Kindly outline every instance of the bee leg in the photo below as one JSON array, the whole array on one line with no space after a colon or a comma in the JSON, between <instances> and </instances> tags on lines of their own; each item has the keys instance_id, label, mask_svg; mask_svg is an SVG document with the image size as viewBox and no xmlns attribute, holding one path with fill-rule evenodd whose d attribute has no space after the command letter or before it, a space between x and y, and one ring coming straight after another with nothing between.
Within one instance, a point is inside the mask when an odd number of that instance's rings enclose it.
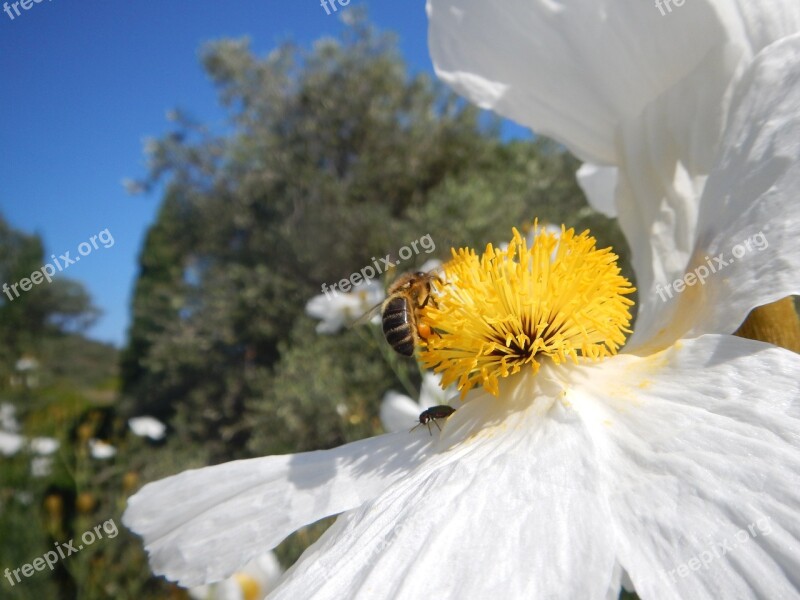
<instances>
[{"instance_id":1,"label":"bee leg","mask_svg":"<svg viewBox=\"0 0 800 600\"><path fill-rule=\"evenodd\" d=\"M433 418L433 423L436 425L440 432L441 432L441 428L438 424L438 422L434 419Z\"/></svg>"},{"instance_id":2,"label":"bee leg","mask_svg":"<svg viewBox=\"0 0 800 600\"><path fill-rule=\"evenodd\" d=\"M427 426L429 430L429 433L432 437L432 432L430 426L430 421L429 423L428 421ZM434 422L435 424L435 419Z\"/></svg>"}]
</instances>

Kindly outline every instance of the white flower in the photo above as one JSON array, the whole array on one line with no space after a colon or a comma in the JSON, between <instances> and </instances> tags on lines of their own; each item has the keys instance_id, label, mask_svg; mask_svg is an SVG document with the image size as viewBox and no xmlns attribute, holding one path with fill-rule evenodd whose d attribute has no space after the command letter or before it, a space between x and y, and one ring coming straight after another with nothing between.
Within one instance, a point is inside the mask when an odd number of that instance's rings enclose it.
<instances>
[{"instance_id":1,"label":"white flower","mask_svg":"<svg viewBox=\"0 0 800 600\"><path fill-rule=\"evenodd\" d=\"M30 452L42 456L49 455L55 452L59 447L59 442L53 438L45 437L36 437L29 439L22 435L16 433L20 428L15 416L16 411L14 406L10 404L4 403L0 405L0 454L8 456L15 454L21 450L26 444ZM40 471L45 470L40 467Z\"/></svg>"},{"instance_id":2,"label":"white flower","mask_svg":"<svg viewBox=\"0 0 800 600\"><path fill-rule=\"evenodd\" d=\"M52 470L52 458L49 456L38 456L33 458L32 457L30 471L32 476L38 478L49 476Z\"/></svg>"},{"instance_id":3,"label":"white flower","mask_svg":"<svg viewBox=\"0 0 800 600\"><path fill-rule=\"evenodd\" d=\"M383 396L380 409L380 420L385 430L389 432L398 432L407 431L419 423L419 414L432 406L443 405L449 405L457 395L457 389L443 390L440 384L441 376L427 371L423 376L418 402L405 395L391 390Z\"/></svg>"},{"instance_id":4,"label":"white flower","mask_svg":"<svg viewBox=\"0 0 800 600\"><path fill-rule=\"evenodd\" d=\"M57 451L60 445L59 441L53 438L47 437L35 437L30 440L29 443L30 450L34 453L43 456L50 455Z\"/></svg>"},{"instance_id":5,"label":"white flower","mask_svg":"<svg viewBox=\"0 0 800 600\"><path fill-rule=\"evenodd\" d=\"M15 433L4 431L0 431L0 453L6 456L10 456L16 454L22 447L25 441L24 437Z\"/></svg>"},{"instance_id":6,"label":"white flower","mask_svg":"<svg viewBox=\"0 0 800 600\"><path fill-rule=\"evenodd\" d=\"M0 430L8 432L14 432L19 431L19 424L16 419L16 410L14 405L7 403L0 403Z\"/></svg>"},{"instance_id":7,"label":"white flower","mask_svg":"<svg viewBox=\"0 0 800 600\"><path fill-rule=\"evenodd\" d=\"M617 355L630 316L625 299L629 289L608 252L595 250L585 234L538 235L531 250L518 234L506 253L497 252L481 260L466 251L448 265L457 273L421 318L442 335L430 337L421 354L425 363L468 392L454 414L442 422L442 430L390 433L330 450L239 461L186 472L145 486L130 499L123 523L143 536L153 571L188 586L220 580L297 529L326 516L343 513L283 578L273 598L573 598L600 600L617 597L625 571L642 599L798 598L800 586L800 356L786 350L729 335L762 299L800 292L800 220L794 216L795 193L800 187L800 36L771 46L749 65L733 102L720 158L704 189L687 271L762 231L770 243L661 304L648 297L639 312L645 324L655 323ZM564 5L542 2L530 6L549 7L556 21ZM553 41L543 30L543 45Z\"/></svg>"},{"instance_id":8,"label":"white flower","mask_svg":"<svg viewBox=\"0 0 800 600\"><path fill-rule=\"evenodd\" d=\"M90 439L89 442L90 453L93 458L100 460L108 459L114 457L117 451L115 447L101 440L94 439Z\"/></svg>"},{"instance_id":9,"label":"white flower","mask_svg":"<svg viewBox=\"0 0 800 600\"><path fill-rule=\"evenodd\" d=\"M676 158L687 164L690 171L709 171L724 119L729 86L753 58L770 43L800 30L800 5L792 0L753 1L743 0L699 0L675 9L666 19L651 2L608 0L576 0L568 4L525 0L501 0L491 3L480 0L427 0L430 50L437 76L473 102L562 142L582 159L599 164L620 165L629 151L661 152L664 167ZM625 148L628 143L642 144L637 148Z\"/></svg>"},{"instance_id":10,"label":"white flower","mask_svg":"<svg viewBox=\"0 0 800 600\"><path fill-rule=\"evenodd\" d=\"M669 13L656 7L662 3L616 0L577 0L568 4L527 0L427 0L430 51L438 77L472 101L564 143L578 157L593 164L579 170L579 180L592 205L604 214L617 216L631 248L638 289L644 293L642 306L651 316L660 313L647 302L658 302L656 290L683 276L697 240L708 234L699 208L708 175L731 155L729 127L736 125L736 101L745 97L755 102L779 102L785 84L753 80L753 61L773 43L800 32L800 3L795 0L695 0L672 8ZM639 320L636 335L649 336L664 324ZM768 289L754 304L763 305L779 298ZM706 201L707 212L721 210Z\"/></svg>"},{"instance_id":11,"label":"white flower","mask_svg":"<svg viewBox=\"0 0 800 600\"><path fill-rule=\"evenodd\" d=\"M189 590L189 595L196 600L263 600L273 588L282 574L282 570L276 556L273 552L267 552L252 560L239 571L229 578L214 584L195 587Z\"/></svg>"},{"instance_id":12,"label":"white flower","mask_svg":"<svg viewBox=\"0 0 800 600\"><path fill-rule=\"evenodd\" d=\"M21 372L34 370L38 368L39 363L34 357L21 357L15 364L16 370Z\"/></svg>"},{"instance_id":13,"label":"white flower","mask_svg":"<svg viewBox=\"0 0 800 600\"><path fill-rule=\"evenodd\" d=\"M366 283L362 282L357 285L348 293L330 291L316 296L309 300L305 308L307 315L321 320L316 329L318 333L331 334L356 321L381 302L386 297L382 285L377 280L371 280Z\"/></svg>"},{"instance_id":14,"label":"white flower","mask_svg":"<svg viewBox=\"0 0 800 600\"><path fill-rule=\"evenodd\" d=\"M163 439L166 431L166 425L154 417L148 416L142 416L129 419L128 424L130 429L136 436L143 437L147 437L155 441Z\"/></svg>"},{"instance_id":15,"label":"white flower","mask_svg":"<svg viewBox=\"0 0 800 600\"><path fill-rule=\"evenodd\" d=\"M34 496L31 492L25 491L16 491L14 495L15 499L20 503L26 506L30 506L34 500Z\"/></svg>"}]
</instances>

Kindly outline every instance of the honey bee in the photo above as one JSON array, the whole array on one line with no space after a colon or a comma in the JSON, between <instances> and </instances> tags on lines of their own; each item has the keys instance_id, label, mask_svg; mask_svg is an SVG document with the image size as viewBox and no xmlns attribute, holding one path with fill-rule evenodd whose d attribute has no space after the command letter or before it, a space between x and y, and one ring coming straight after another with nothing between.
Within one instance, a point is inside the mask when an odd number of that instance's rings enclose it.
<instances>
[{"instance_id":1,"label":"honey bee","mask_svg":"<svg viewBox=\"0 0 800 600\"><path fill-rule=\"evenodd\" d=\"M398 353L407 357L413 356L415 347L419 342L420 337L427 338L431 333L430 328L418 321L418 311L430 302L436 303L432 291L434 282L442 283L441 278L435 272L407 272L400 276L388 287L386 299L371 309L354 323L361 324L380 310L383 333L390 346Z\"/></svg>"},{"instance_id":2,"label":"honey bee","mask_svg":"<svg viewBox=\"0 0 800 600\"><path fill-rule=\"evenodd\" d=\"M430 302L435 302L432 292L432 282L441 281L436 273L410 272L402 275L390 285L387 291L387 297L381 306L381 313L383 333L390 346L401 355L409 357L413 356L415 347L419 342L420 333L425 337L431 334L429 328L422 326L418 323L418 310L426 306Z\"/></svg>"}]
</instances>

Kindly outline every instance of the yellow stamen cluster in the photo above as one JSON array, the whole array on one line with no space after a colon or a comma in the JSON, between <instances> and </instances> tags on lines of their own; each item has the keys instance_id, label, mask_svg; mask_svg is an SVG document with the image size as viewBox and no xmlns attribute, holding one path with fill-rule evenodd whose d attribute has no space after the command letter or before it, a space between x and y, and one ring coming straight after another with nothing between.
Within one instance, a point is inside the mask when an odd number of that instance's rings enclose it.
<instances>
[{"instance_id":1,"label":"yellow stamen cluster","mask_svg":"<svg viewBox=\"0 0 800 600\"><path fill-rule=\"evenodd\" d=\"M455 382L463 395L474 386L481 385L492 394L498 395L499 378L517 373L527 364L536 373L545 357L559 365L569 359L577 363L579 358L596 360L615 354L624 343L631 317L629 310L633 303L626 295L636 291L621 273L611 248L597 250L595 240L586 230L577 236L573 229L563 229L559 237L535 226L532 247L515 228L511 242L505 251L489 245L480 257L471 249L452 250L453 259L444 265L446 283L439 286L435 301L421 311L421 323L434 331L422 346L421 359L426 367L443 374L443 387Z\"/></svg>"}]
</instances>

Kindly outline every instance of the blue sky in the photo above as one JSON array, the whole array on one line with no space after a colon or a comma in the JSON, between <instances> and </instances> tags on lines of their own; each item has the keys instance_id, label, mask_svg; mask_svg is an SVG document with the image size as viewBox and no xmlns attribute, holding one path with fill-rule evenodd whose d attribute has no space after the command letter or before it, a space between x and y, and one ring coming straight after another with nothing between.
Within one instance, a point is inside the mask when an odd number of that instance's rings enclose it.
<instances>
[{"instance_id":1,"label":"blue sky","mask_svg":"<svg viewBox=\"0 0 800 600\"><path fill-rule=\"evenodd\" d=\"M162 135L168 128L165 113L179 107L203 122L222 127L225 115L217 105L216 94L198 63L198 50L204 42L225 37L250 36L254 50L261 55L288 39L306 46L323 35L335 35L342 25L335 15L328 16L317 0L241 0L215 1L115 0L93 1L42 0L13 19L0 11L0 210L14 227L43 235L48 255L70 251L73 258L80 244L107 228L114 238L113 247L100 247L68 268L66 275L83 283L104 314L88 335L122 346L129 322L129 303L140 245L161 201L158 195L128 196L121 183L124 178L144 176L143 138ZM427 25L423 0L366 2L371 20L380 28L399 33L401 52L413 71L433 71L426 47ZM507 135L523 134L516 127L506 126ZM338 10L350 10L356 1Z\"/></svg>"}]
</instances>

